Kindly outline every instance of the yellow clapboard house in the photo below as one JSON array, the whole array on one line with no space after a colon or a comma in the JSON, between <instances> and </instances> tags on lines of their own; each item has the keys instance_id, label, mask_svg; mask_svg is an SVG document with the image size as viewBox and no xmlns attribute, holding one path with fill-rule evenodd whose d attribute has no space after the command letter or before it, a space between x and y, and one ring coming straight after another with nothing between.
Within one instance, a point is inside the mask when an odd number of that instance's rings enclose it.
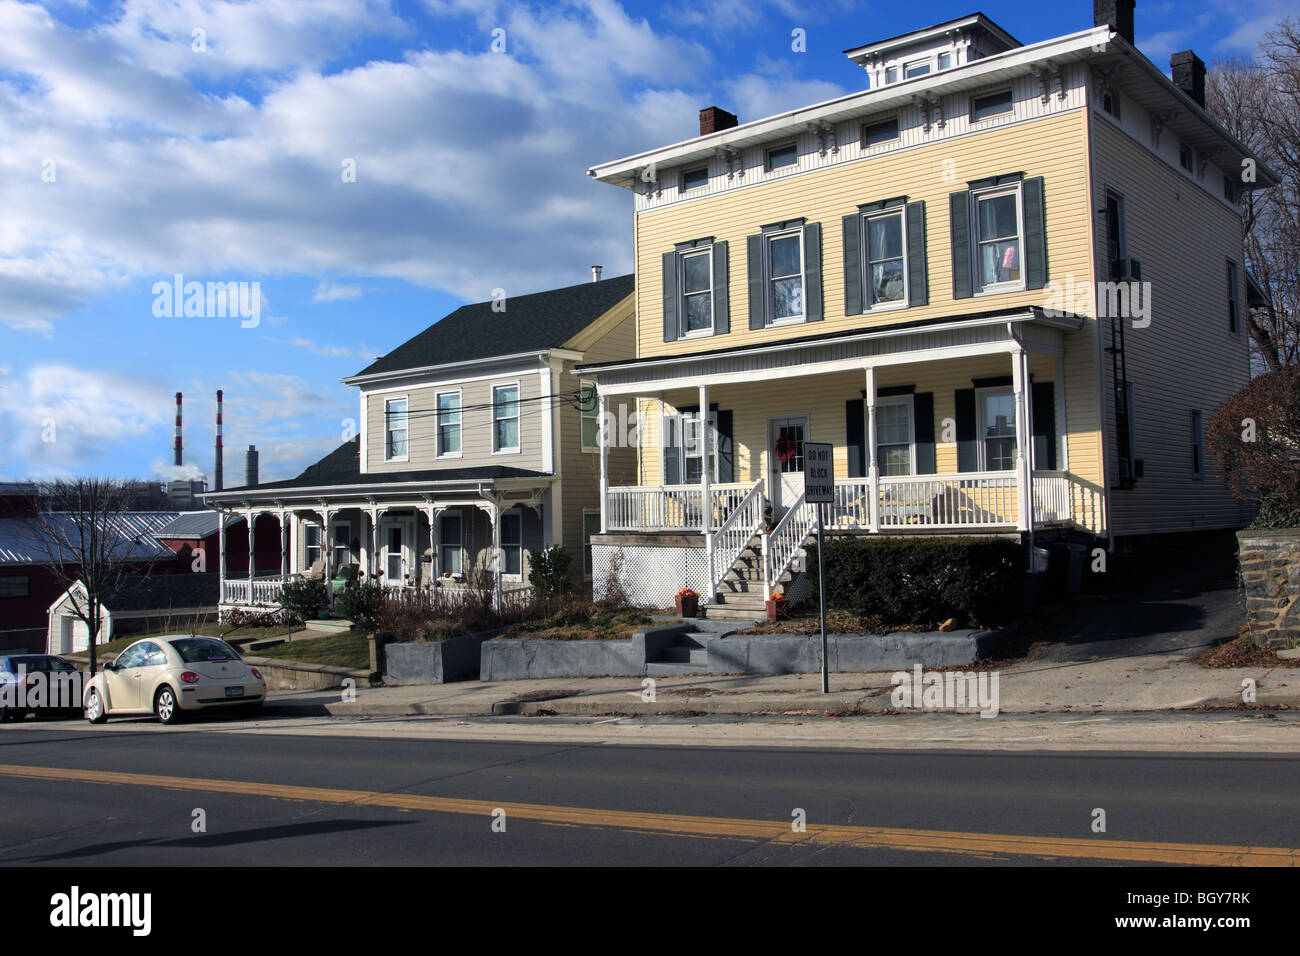
<instances>
[{"instance_id":1,"label":"yellow clapboard house","mask_svg":"<svg viewBox=\"0 0 1300 956\"><path fill-rule=\"evenodd\" d=\"M1062 536L1106 545L1119 536L1238 526L1243 516L1205 452L1201 433L1213 410L1248 380L1247 291L1238 203L1240 190L1271 186L1273 176L1204 110L1204 65L1190 52L1174 55L1172 80L1134 48L1132 0L1096 4L1093 28L1026 46L980 13L845 51L866 72L866 90L746 124L716 106L700 111L700 137L593 167L590 176L634 194L636 357L574 369L598 397L605 449L637 448L636 485L617 485L602 471L601 533L592 540L593 577L598 595L612 574L636 602L665 607L682 587L749 613L773 593L800 585L797 568L817 513L803 498L802 442L833 444L836 500L822 512L828 529L851 534L1005 534L1039 542Z\"/></svg>"}]
</instances>

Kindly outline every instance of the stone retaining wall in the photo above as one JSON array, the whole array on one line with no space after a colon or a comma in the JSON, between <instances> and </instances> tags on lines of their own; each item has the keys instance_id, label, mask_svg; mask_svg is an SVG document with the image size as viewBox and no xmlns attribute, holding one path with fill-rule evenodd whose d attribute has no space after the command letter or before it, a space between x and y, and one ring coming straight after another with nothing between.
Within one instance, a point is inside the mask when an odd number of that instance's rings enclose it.
<instances>
[{"instance_id":1,"label":"stone retaining wall","mask_svg":"<svg viewBox=\"0 0 1300 956\"><path fill-rule=\"evenodd\" d=\"M1288 647L1300 641L1300 528L1249 530L1238 532L1239 558L1248 623L1255 644L1279 648Z\"/></svg>"}]
</instances>

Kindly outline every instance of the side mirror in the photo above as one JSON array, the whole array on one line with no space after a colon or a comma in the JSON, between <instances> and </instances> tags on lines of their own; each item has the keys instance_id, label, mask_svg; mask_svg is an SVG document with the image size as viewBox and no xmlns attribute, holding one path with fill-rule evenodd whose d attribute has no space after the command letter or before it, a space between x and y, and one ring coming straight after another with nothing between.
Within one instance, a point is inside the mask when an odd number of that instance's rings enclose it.
<instances>
[{"instance_id":1,"label":"side mirror","mask_svg":"<svg viewBox=\"0 0 1300 956\"><path fill-rule=\"evenodd\" d=\"M104 662L101 669L108 671L116 671L116 666L115 662Z\"/></svg>"}]
</instances>

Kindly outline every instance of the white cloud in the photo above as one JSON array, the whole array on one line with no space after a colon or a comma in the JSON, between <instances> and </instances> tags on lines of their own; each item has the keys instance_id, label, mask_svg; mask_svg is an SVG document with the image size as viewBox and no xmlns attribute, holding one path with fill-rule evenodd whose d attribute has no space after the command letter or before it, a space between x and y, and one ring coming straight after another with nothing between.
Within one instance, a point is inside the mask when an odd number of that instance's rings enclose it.
<instances>
[{"instance_id":1,"label":"white cloud","mask_svg":"<svg viewBox=\"0 0 1300 956\"><path fill-rule=\"evenodd\" d=\"M355 284L339 284L323 280L316 289L312 298L312 302L330 302L342 300L350 300L358 298L363 294L360 286Z\"/></svg>"}]
</instances>

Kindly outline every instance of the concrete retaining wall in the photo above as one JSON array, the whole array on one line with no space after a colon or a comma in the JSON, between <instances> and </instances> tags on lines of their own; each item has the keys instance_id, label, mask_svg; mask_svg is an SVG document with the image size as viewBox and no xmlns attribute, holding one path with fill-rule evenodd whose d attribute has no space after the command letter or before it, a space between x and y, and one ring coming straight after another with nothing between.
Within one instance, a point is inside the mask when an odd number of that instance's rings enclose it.
<instances>
[{"instance_id":1,"label":"concrete retaining wall","mask_svg":"<svg viewBox=\"0 0 1300 956\"><path fill-rule=\"evenodd\" d=\"M652 627L636 632L630 640L575 641L513 638L487 641L481 645L480 679L485 681L552 677L641 676L647 674L647 661L657 659L664 648L673 644L680 635L690 630L689 624Z\"/></svg>"},{"instance_id":2,"label":"concrete retaining wall","mask_svg":"<svg viewBox=\"0 0 1300 956\"><path fill-rule=\"evenodd\" d=\"M435 684L476 678L480 675L481 645L502 633L503 629L496 629L475 634L460 636L437 642L417 642L385 643L382 649L384 685Z\"/></svg>"},{"instance_id":3,"label":"concrete retaining wall","mask_svg":"<svg viewBox=\"0 0 1300 956\"><path fill-rule=\"evenodd\" d=\"M1288 647L1300 640L1300 528L1283 529L1238 531L1239 557L1248 622L1255 644L1281 648Z\"/></svg>"},{"instance_id":4,"label":"concrete retaining wall","mask_svg":"<svg viewBox=\"0 0 1300 956\"><path fill-rule=\"evenodd\" d=\"M1009 642L1010 631L961 630L952 632L900 633L884 635L828 635L828 669L832 672L860 672L908 669L916 664L934 668L962 666L993 657ZM821 635L750 635L730 634L707 642L709 657L708 672L765 675L820 672L821 664Z\"/></svg>"},{"instance_id":5,"label":"concrete retaining wall","mask_svg":"<svg viewBox=\"0 0 1300 956\"><path fill-rule=\"evenodd\" d=\"M368 687L369 675L367 671L323 665L283 661L245 655L244 661L258 668L267 684L268 691L281 690L318 690L342 687L344 680L351 678L356 688Z\"/></svg>"}]
</instances>

